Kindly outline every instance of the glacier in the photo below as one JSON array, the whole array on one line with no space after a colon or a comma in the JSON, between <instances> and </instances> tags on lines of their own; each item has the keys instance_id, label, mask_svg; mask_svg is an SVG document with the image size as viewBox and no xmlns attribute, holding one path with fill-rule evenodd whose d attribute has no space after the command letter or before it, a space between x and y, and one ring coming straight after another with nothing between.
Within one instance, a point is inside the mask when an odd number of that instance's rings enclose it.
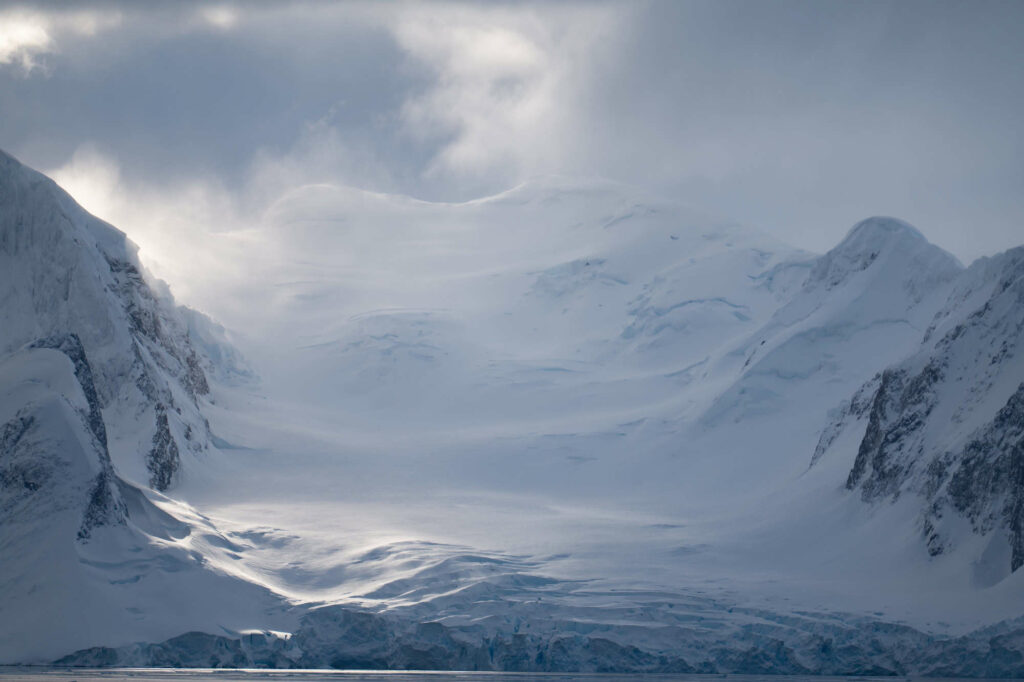
<instances>
[{"instance_id":1,"label":"glacier","mask_svg":"<svg viewBox=\"0 0 1024 682\"><path fill-rule=\"evenodd\" d=\"M176 303L167 284L152 279L126 235L90 215L50 180L0 152L0 586L0 663L106 666L276 667L903 675L1017 677L1024 675L1021 466L1024 302L1020 248L964 266L900 219L869 217L827 254L812 254L666 199L603 180L547 176L485 199L447 205L326 185L295 188L245 231L213 234L201 248L247 264L244 278L228 267L209 274L195 308Z\"/></svg>"}]
</instances>

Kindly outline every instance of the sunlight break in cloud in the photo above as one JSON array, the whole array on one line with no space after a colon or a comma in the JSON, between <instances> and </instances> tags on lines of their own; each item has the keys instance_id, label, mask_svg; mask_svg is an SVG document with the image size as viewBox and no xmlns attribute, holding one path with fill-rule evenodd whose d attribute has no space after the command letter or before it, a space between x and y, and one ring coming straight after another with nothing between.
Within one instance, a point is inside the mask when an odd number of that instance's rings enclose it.
<instances>
[{"instance_id":1,"label":"sunlight break in cloud","mask_svg":"<svg viewBox=\"0 0 1024 682\"><path fill-rule=\"evenodd\" d=\"M433 88L406 101L402 114L408 132L413 136L448 140L427 170L428 175L447 171L459 176L491 171L514 181L522 173L546 172L556 165L568 127L574 79L607 26L612 12L598 7L564 16L556 11L542 19L529 10L485 12L449 8L443 12L404 12L392 28L397 42L410 56L429 67L437 77Z\"/></svg>"},{"instance_id":2,"label":"sunlight break in cloud","mask_svg":"<svg viewBox=\"0 0 1024 682\"><path fill-rule=\"evenodd\" d=\"M0 13L0 64L13 64L21 68L26 74L38 67L37 56L52 50L53 42L45 23L39 20L39 15L14 11Z\"/></svg>"},{"instance_id":3,"label":"sunlight break in cloud","mask_svg":"<svg viewBox=\"0 0 1024 682\"><path fill-rule=\"evenodd\" d=\"M0 65L14 65L26 75L38 70L45 72L45 66L40 60L40 56L59 51L60 38L66 35L92 36L101 30L118 25L121 21L120 13L78 12L46 12L16 8L0 11Z\"/></svg>"},{"instance_id":4,"label":"sunlight break in cloud","mask_svg":"<svg viewBox=\"0 0 1024 682\"><path fill-rule=\"evenodd\" d=\"M45 172L86 210L122 230L139 246L141 258L155 276L172 284L178 299L195 303L200 292L216 289L220 282L210 283L218 277L231 278L242 265L231 265L234 261L215 248L223 246L214 233L241 227L238 210L231 196L214 178L199 178L169 187L128 181L123 175L116 159L93 144L85 143L78 148L66 165Z\"/></svg>"},{"instance_id":5,"label":"sunlight break in cloud","mask_svg":"<svg viewBox=\"0 0 1024 682\"><path fill-rule=\"evenodd\" d=\"M238 14L234 8L226 6L211 6L200 9L200 16L206 23L215 28L222 30L228 30L234 27L237 23L239 18Z\"/></svg>"}]
</instances>

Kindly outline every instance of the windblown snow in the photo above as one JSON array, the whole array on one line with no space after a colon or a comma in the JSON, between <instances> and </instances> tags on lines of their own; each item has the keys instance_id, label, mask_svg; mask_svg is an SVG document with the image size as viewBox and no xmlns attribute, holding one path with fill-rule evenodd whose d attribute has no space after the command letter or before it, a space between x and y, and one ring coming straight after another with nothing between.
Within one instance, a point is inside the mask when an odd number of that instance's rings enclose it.
<instances>
[{"instance_id":1,"label":"windblown snow","mask_svg":"<svg viewBox=\"0 0 1024 682\"><path fill-rule=\"evenodd\" d=\"M1024 371L1024 271L1020 248L964 267L905 222L869 217L824 256L799 251L762 234L612 182L545 176L497 196L459 204L440 204L331 186L298 187L248 230L213 235L206 247L237 266L210 273L196 310L176 305L167 286L150 278L126 236L86 213L51 181L0 153L0 664L141 665L1020 676L1024 669Z\"/></svg>"}]
</instances>

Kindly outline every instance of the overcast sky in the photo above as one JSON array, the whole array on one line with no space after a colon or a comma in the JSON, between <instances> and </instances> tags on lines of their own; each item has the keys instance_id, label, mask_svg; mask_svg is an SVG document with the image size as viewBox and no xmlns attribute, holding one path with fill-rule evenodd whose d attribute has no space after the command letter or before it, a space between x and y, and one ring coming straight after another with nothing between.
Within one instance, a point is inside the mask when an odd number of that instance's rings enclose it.
<instances>
[{"instance_id":1,"label":"overcast sky","mask_svg":"<svg viewBox=\"0 0 1024 682\"><path fill-rule=\"evenodd\" d=\"M251 221L288 187L327 181L436 200L462 200L497 192L534 175L551 173L606 177L684 199L697 207L768 231L797 246L821 252L834 245L855 221L872 214L896 215L917 225L929 238L966 261L1024 242L1024 2L826 2L824 1L441 4L255 3L222 4L160 3L33 4L0 9L0 147L59 179L89 208L129 232L137 241L181 239L192 230L228 229Z\"/></svg>"}]
</instances>

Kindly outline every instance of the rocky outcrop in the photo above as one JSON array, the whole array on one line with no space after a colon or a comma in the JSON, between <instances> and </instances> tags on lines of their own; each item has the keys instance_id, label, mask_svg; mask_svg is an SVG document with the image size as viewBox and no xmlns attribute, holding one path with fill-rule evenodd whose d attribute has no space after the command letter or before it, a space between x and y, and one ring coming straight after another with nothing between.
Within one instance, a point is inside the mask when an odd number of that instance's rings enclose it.
<instances>
[{"instance_id":1,"label":"rocky outcrop","mask_svg":"<svg viewBox=\"0 0 1024 682\"><path fill-rule=\"evenodd\" d=\"M150 481L150 486L158 490L165 490L169 488L178 469L180 461L180 454L176 443L170 431L166 408L159 402L155 407L156 421L156 430L153 436L151 449L146 460L147 468L151 474Z\"/></svg>"},{"instance_id":2,"label":"rocky outcrop","mask_svg":"<svg viewBox=\"0 0 1024 682\"><path fill-rule=\"evenodd\" d=\"M1008 533L1011 551L1010 570L1015 571L1024 564L1024 382L992 421L976 433L958 456L939 459L931 468L932 477L928 486L936 491L931 514L940 517L945 507L951 508L971 521L973 529L980 534L987 534L995 529L1003 529Z\"/></svg>"},{"instance_id":3,"label":"rocky outcrop","mask_svg":"<svg viewBox=\"0 0 1024 682\"><path fill-rule=\"evenodd\" d=\"M883 371L870 408L867 427L845 486L851 490L859 487L865 501L873 501L886 496L896 497L912 463L905 460L904 446L925 424L938 399L933 388L942 377L940 368L931 362L915 376L909 376L905 370L893 369Z\"/></svg>"}]
</instances>

